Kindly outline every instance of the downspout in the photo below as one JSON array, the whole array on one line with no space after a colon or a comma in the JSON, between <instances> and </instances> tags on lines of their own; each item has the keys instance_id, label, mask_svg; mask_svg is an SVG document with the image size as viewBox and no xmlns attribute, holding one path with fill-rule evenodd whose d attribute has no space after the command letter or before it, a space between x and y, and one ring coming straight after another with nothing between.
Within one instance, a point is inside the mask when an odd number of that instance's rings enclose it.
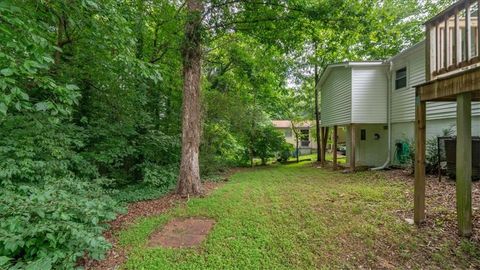
<instances>
[{"instance_id":1,"label":"downspout","mask_svg":"<svg viewBox=\"0 0 480 270\"><path fill-rule=\"evenodd\" d=\"M387 77L387 117L388 135L387 156L387 158L385 162L382 166L370 169L372 171L382 170L388 167L390 163L391 159L391 142L392 138L391 117L391 95L392 77L391 75L393 62L390 59L388 62L388 68L386 73Z\"/></svg>"}]
</instances>

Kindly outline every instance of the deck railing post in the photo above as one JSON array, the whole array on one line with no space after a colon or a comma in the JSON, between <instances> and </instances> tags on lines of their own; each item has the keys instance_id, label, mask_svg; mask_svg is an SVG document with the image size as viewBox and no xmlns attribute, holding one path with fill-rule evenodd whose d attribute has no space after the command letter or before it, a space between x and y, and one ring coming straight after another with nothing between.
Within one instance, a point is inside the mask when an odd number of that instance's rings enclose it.
<instances>
[{"instance_id":1,"label":"deck railing post","mask_svg":"<svg viewBox=\"0 0 480 270\"><path fill-rule=\"evenodd\" d=\"M465 18L465 32L466 40L465 38L466 46L466 61L469 61L472 54L471 53L471 35L470 37L471 28L470 30L471 22L470 5L469 1L466 1L465 8L465 13L466 11Z\"/></svg>"}]
</instances>

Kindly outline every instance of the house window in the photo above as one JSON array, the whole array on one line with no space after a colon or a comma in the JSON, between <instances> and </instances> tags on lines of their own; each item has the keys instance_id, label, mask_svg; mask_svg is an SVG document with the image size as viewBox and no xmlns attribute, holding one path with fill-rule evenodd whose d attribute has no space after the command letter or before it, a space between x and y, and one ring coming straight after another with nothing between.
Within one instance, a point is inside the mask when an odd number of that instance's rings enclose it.
<instances>
[{"instance_id":1,"label":"house window","mask_svg":"<svg viewBox=\"0 0 480 270\"><path fill-rule=\"evenodd\" d=\"M407 86L407 71L406 67L405 67L396 71L395 82L395 89L399 89L404 88Z\"/></svg>"},{"instance_id":2,"label":"house window","mask_svg":"<svg viewBox=\"0 0 480 270\"><path fill-rule=\"evenodd\" d=\"M365 129L361 129L361 139L362 141L366 140L366 130Z\"/></svg>"},{"instance_id":3,"label":"house window","mask_svg":"<svg viewBox=\"0 0 480 270\"><path fill-rule=\"evenodd\" d=\"M301 146L304 147L308 147L310 143L309 138L309 130L301 130L300 139L301 137Z\"/></svg>"},{"instance_id":4,"label":"house window","mask_svg":"<svg viewBox=\"0 0 480 270\"><path fill-rule=\"evenodd\" d=\"M285 137L287 138L291 138L292 136L292 130L290 129L286 129L285 132Z\"/></svg>"}]
</instances>

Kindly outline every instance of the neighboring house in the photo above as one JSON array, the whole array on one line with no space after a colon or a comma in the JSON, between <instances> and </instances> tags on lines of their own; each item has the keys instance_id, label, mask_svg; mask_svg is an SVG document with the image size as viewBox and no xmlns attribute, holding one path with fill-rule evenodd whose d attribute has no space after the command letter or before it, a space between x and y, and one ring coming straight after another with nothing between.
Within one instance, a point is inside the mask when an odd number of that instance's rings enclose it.
<instances>
[{"instance_id":1,"label":"neighboring house","mask_svg":"<svg viewBox=\"0 0 480 270\"><path fill-rule=\"evenodd\" d=\"M337 127L346 127L347 161L352 167L359 166L379 167L399 163L395 154L397 142L409 141L413 143L414 135L415 105L415 86L425 82L425 42L421 42L385 61L357 62L348 62L329 65L322 74L318 86L321 92L321 122L323 127ZM427 138L442 135L442 130L449 128L455 128L456 103L448 102L427 103L427 127L426 134ZM473 103L472 108L473 122L472 129L476 135L480 132L479 120L480 112L480 107L478 103Z\"/></svg>"},{"instance_id":2,"label":"neighboring house","mask_svg":"<svg viewBox=\"0 0 480 270\"><path fill-rule=\"evenodd\" d=\"M292 121L288 120L273 120L272 122L274 126L284 134L286 142L296 147L296 138L295 134L294 129L298 130L299 138L299 153L302 155L309 154L313 153L317 146L314 136L315 132L315 121L303 121L296 123L295 121L292 126Z\"/></svg>"}]
</instances>

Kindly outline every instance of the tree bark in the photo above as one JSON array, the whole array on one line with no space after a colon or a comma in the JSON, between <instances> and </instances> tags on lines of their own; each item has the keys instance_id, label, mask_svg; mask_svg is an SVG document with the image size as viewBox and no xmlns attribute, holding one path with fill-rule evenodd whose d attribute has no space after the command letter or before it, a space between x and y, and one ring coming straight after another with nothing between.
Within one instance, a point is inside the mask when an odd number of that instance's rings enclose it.
<instances>
[{"instance_id":1,"label":"tree bark","mask_svg":"<svg viewBox=\"0 0 480 270\"><path fill-rule=\"evenodd\" d=\"M194 195L201 194L203 190L200 179L199 158L199 151L201 128L200 84L201 82L201 35L203 4L202 0L186 0L187 12L187 20L185 26L185 37L182 54L183 58L183 69L184 83L183 88L182 145L182 151L180 171L176 192L181 195Z\"/></svg>"},{"instance_id":2,"label":"tree bark","mask_svg":"<svg viewBox=\"0 0 480 270\"><path fill-rule=\"evenodd\" d=\"M299 150L299 139L297 135L296 140L296 163L299 163L299 153L300 155Z\"/></svg>"},{"instance_id":3,"label":"tree bark","mask_svg":"<svg viewBox=\"0 0 480 270\"><path fill-rule=\"evenodd\" d=\"M300 133L298 129L296 127L293 121L289 121L291 122L292 129L295 135L296 143L296 162L299 163L299 138L300 134L298 133Z\"/></svg>"},{"instance_id":4,"label":"tree bark","mask_svg":"<svg viewBox=\"0 0 480 270\"><path fill-rule=\"evenodd\" d=\"M321 158L321 154L320 129L320 124L319 103L319 91L317 87L318 82L319 78L318 65L315 61L315 80L314 84L315 90L315 107L316 127L316 132L317 152L317 161L320 162L324 162ZM317 48L317 44L315 41L314 45L315 53L316 53Z\"/></svg>"},{"instance_id":5,"label":"tree bark","mask_svg":"<svg viewBox=\"0 0 480 270\"><path fill-rule=\"evenodd\" d=\"M143 57L144 37L143 31L144 27L144 11L145 7L144 4L144 0L137 0L137 14L136 31L137 36L136 55L137 59L142 59Z\"/></svg>"}]
</instances>

